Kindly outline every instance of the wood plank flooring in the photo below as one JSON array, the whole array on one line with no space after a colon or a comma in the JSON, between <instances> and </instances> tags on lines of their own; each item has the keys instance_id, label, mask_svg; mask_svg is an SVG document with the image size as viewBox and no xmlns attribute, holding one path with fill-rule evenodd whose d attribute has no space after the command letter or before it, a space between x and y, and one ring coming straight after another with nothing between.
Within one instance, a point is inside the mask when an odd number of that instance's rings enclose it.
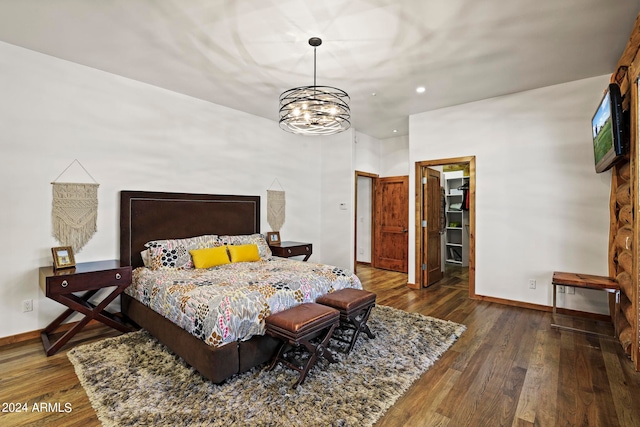
<instances>
[{"instance_id":1,"label":"wood plank flooring","mask_svg":"<svg viewBox=\"0 0 640 427\"><path fill-rule=\"evenodd\" d=\"M461 323L468 329L444 356L410 388L379 422L377 426L605 426L640 426L640 373L636 372L617 341L585 334L551 329L552 317L551 313L468 299L468 275L466 269L448 268L445 278L428 289L406 291L406 275L358 267L358 274L367 289L378 293L378 303ZM606 332L611 329L600 322L579 319L569 325Z\"/></svg>"},{"instance_id":2,"label":"wood plank flooring","mask_svg":"<svg viewBox=\"0 0 640 427\"><path fill-rule=\"evenodd\" d=\"M407 275L359 266L357 273L366 289L378 293L377 303L465 324L468 330L392 407L375 426L608 426L640 427L640 377L616 341L573 332L551 329L551 313L468 299L466 269L448 269L444 279L428 289L412 290L406 287ZM99 324L79 333L59 354L46 358L39 339L0 347L0 426L100 426L99 422L65 352L72 346L120 334ZM26 404L27 412L4 412L10 403ZM581 327L590 326L588 321L579 321Z\"/></svg>"}]
</instances>

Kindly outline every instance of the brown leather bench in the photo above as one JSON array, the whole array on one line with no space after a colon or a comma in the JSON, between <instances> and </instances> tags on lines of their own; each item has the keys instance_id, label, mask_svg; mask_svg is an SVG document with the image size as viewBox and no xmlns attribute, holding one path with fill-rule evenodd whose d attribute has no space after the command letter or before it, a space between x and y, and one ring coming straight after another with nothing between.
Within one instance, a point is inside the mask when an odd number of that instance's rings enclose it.
<instances>
[{"instance_id":1,"label":"brown leather bench","mask_svg":"<svg viewBox=\"0 0 640 427\"><path fill-rule=\"evenodd\" d=\"M364 290L350 288L346 288L317 298L316 303L332 307L340 311L340 315L341 327L354 330L350 339L333 337L338 340L349 344L344 352L348 354L353 348L360 333L363 332L371 339L376 338L366 323L368 319L371 311L375 305L376 297L375 293Z\"/></svg>"},{"instance_id":2,"label":"brown leather bench","mask_svg":"<svg viewBox=\"0 0 640 427\"><path fill-rule=\"evenodd\" d=\"M330 307L314 303L305 303L269 316L265 319L266 333L283 341L271 362L268 370L273 370L279 361L287 366L300 372L298 380L294 383L293 387L303 383L309 370L317 362L318 358L323 357L331 363L337 362L328 348L330 339L334 330L340 321L339 311ZM287 358L287 351L293 347L299 348L301 344L309 353L307 360L301 364L295 364L293 358ZM318 338L315 343L310 340Z\"/></svg>"}]
</instances>

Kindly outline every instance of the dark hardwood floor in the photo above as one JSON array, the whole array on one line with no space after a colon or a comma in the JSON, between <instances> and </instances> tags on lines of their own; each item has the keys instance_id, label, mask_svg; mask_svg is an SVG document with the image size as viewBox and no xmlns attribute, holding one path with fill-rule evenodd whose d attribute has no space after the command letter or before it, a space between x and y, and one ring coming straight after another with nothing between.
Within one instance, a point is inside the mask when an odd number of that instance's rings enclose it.
<instances>
[{"instance_id":1,"label":"dark hardwood floor","mask_svg":"<svg viewBox=\"0 0 640 427\"><path fill-rule=\"evenodd\" d=\"M611 426L640 427L640 377L616 341L584 334L550 329L551 313L468 299L467 272L463 269L449 269L444 279L428 289L412 290L406 287L407 275L374 269L359 264L357 273L366 289L378 293L377 303L465 324L467 329L460 339L406 392L377 424L377 426ZM0 347L0 426L91 426L100 424L66 356L66 350L79 344L120 334L100 324L81 332L56 355L46 358L39 339ZM4 412L10 403L26 404L28 412ZM50 404L44 411L33 411L33 405ZM588 325L589 321L577 321L581 326L607 328L598 324ZM71 404L71 412L65 412L65 403Z\"/></svg>"},{"instance_id":2,"label":"dark hardwood floor","mask_svg":"<svg viewBox=\"0 0 640 427\"><path fill-rule=\"evenodd\" d=\"M439 361L416 382L379 422L377 426L605 426L640 426L640 374L634 371L632 364L616 341L585 334L551 329L552 313L468 299L468 274L466 269L448 267L444 279L427 289L406 291L406 275L359 267L358 274L366 288L378 294L378 303L461 323L467 326L465 333ZM587 320L575 320L572 326L609 332L609 325Z\"/></svg>"}]
</instances>

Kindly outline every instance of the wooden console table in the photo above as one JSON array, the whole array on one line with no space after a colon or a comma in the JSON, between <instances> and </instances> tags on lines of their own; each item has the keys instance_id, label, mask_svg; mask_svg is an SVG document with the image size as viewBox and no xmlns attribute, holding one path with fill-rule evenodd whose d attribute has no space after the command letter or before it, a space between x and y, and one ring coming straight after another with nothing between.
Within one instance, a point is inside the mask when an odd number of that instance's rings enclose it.
<instances>
[{"instance_id":1,"label":"wooden console table","mask_svg":"<svg viewBox=\"0 0 640 427\"><path fill-rule=\"evenodd\" d=\"M615 294L615 306L613 316L614 333L613 338L618 337L617 324L617 317L620 310L620 288L618 283L613 278L584 274L561 272L554 272L552 280L553 288L553 315L556 316L557 312L557 286L567 286L577 288L600 290ZM595 332L552 323L551 327L602 336L610 336Z\"/></svg>"},{"instance_id":2,"label":"wooden console table","mask_svg":"<svg viewBox=\"0 0 640 427\"><path fill-rule=\"evenodd\" d=\"M40 286L47 297L60 303L69 308L49 324L40 334L47 357L53 355L91 320L95 319L122 332L128 332L132 329L111 313L105 310L106 306L122 293L131 282L132 266L120 266L119 261L111 260L76 264L76 268L62 269L56 270L52 267L43 267L39 268ZM75 312L81 313L86 316L54 342L51 344L49 335L55 332L62 323ZM116 288L97 305L92 303L88 300L101 289L114 286ZM86 292L80 297L73 293Z\"/></svg>"}]
</instances>

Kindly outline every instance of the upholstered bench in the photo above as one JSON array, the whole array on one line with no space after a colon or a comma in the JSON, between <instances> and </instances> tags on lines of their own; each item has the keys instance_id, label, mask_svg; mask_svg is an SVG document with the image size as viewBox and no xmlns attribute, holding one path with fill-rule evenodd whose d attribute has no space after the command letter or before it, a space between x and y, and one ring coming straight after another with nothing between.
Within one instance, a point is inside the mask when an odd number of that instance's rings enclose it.
<instances>
[{"instance_id":1,"label":"upholstered bench","mask_svg":"<svg viewBox=\"0 0 640 427\"><path fill-rule=\"evenodd\" d=\"M350 339L337 337L335 339L349 344L344 352L348 354L353 348L361 331L372 339L376 337L371 331L367 324L370 313L375 304L376 298L376 294L368 291L350 288L346 288L320 297L316 299L316 303L328 306L339 310L340 314L341 327L348 329L354 329Z\"/></svg>"},{"instance_id":2,"label":"upholstered bench","mask_svg":"<svg viewBox=\"0 0 640 427\"><path fill-rule=\"evenodd\" d=\"M287 366L300 372L298 380L294 383L293 387L303 383L310 368L314 366L319 358L323 357L331 363L337 362L328 348L330 339L334 330L340 321L339 311L330 307L314 303L305 303L269 316L265 319L266 333L282 341L268 369L273 370L279 361ZM294 359L286 357L286 350L303 345L309 353L307 360L297 365ZM313 342L313 338L319 338Z\"/></svg>"}]
</instances>

